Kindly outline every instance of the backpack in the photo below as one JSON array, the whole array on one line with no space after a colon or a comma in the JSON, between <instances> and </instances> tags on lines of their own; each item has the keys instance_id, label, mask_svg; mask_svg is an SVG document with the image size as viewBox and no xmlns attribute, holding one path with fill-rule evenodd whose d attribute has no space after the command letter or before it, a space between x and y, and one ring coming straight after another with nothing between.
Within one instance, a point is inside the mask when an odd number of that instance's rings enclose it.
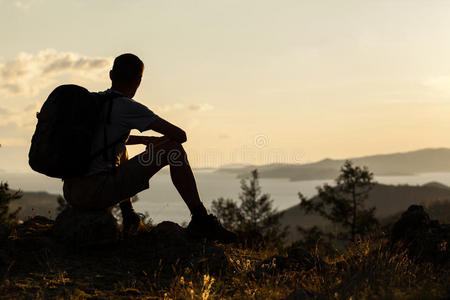
<instances>
[{"instance_id":1,"label":"backpack","mask_svg":"<svg viewBox=\"0 0 450 300\"><path fill-rule=\"evenodd\" d=\"M32 138L29 154L29 164L33 170L51 177L64 179L82 176L88 172L91 160L102 153L106 156L107 149L120 142L122 138L109 144L106 138L106 125L110 120L113 99L121 95L113 93L102 95L98 93L92 93L82 87L75 85L62 85L53 90L46 100L37 116L38 122ZM95 132L103 122L105 126L104 148L92 154L92 144ZM104 104L109 104L106 116L102 113Z\"/></svg>"}]
</instances>

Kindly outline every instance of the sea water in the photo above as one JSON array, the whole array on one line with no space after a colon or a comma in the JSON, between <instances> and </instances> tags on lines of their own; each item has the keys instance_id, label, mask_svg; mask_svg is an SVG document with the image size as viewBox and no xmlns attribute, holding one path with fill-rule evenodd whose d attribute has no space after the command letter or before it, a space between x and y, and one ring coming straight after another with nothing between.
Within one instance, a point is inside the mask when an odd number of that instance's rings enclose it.
<instances>
[{"instance_id":1,"label":"sea water","mask_svg":"<svg viewBox=\"0 0 450 300\"><path fill-rule=\"evenodd\" d=\"M139 201L135 202L135 209L140 212L148 212L155 223L164 220L169 220L181 223L190 219L190 215L186 206L171 183L170 176L166 169L150 179L150 188L138 194ZM326 183L332 184L333 180L313 180L292 182L287 179L270 179L264 178L259 180L263 193L269 193L274 201L274 207L279 210L283 210L299 203L298 193L300 192L307 197L316 195L316 187ZM217 172L213 170L194 170L201 198L205 205L209 209L213 200L221 197L234 199L239 202L240 180L234 175ZM0 181L7 181L12 189L20 189L24 191L44 191L55 194L62 194L62 181L44 176L36 173L8 173L2 172L0 176ZM398 184L421 185L432 181L436 181L450 186L450 173L425 173L409 176L378 176L374 178L378 183L391 184Z\"/></svg>"}]
</instances>

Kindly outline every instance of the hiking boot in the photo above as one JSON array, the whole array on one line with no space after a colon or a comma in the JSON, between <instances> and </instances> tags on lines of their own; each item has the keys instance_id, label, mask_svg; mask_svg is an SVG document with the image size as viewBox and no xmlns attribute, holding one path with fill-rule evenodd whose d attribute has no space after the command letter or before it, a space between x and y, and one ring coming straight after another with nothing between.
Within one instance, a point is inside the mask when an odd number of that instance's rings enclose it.
<instances>
[{"instance_id":1,"label":"hiking boot","mask_svg":"<svg viewBox=\"0 0 450 300\"><path fill-rule=\"evenodd\" d=\"M140 232L144 225L140 218L138 214L134 212L129 212L131 213L124 214L123 217L123 223L122 221L124 235L134 235Z\"/></svg>"},{"instance_id":2,"label":"hiking boot","mask_svg":"<svg viewBox=\"0 0 450 300\"><path fill-rule=\"evenodd\" d=\"M193 216L187 228L188 232L192 237L201 238L205 238L223 243L231 243L236 242L237 238L236 234L224 228L218 219L214 215L210 214L205 216Z\"/></svg>"}]
</instances>

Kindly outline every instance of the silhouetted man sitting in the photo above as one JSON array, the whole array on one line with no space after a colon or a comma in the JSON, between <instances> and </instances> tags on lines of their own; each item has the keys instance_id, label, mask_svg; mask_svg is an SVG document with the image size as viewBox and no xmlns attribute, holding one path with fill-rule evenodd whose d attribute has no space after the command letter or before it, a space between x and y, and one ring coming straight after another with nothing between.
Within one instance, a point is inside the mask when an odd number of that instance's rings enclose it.
<instances>
[{"instance_id":1,"label":"silhouetted man sitting","mask_svg":"<svg viewBox=\"0 0 450 300\"><path fill-rule=\"evenodd\" d=\"M81 178L65 179L63 189L65 198L74 207L93 209L106 208L120 203L123 219L124 232L134 231L139 225L141 221L132 206L131 197L143 190L149 188L149 179L162 168L170 164L170 175L174 185L191 212L192 218L188 226L188 231L193 235L223 242L233 242L236 238L235 234L223 228L215 216L208 214L199 197L195 179L182 144L187 140L185 131L158 116L144 105L132 99L141 82L144 66L143 62L136 56L132 54L123 54L116 58L110 74L112 87L100 94L114 96L110 107L106 103L103 114L109 114L110 122L105 126L100 126L95 136L92 153L99 151L105 144L105 140L112 141L123 139L115 145L94 159L87 174ZM142 144L147 145L147 149L129 160L125 145ZM153 130L163 135L162 137L130 136L130 129L136 129L140 131Z\"/></svg>"}]
</instances>

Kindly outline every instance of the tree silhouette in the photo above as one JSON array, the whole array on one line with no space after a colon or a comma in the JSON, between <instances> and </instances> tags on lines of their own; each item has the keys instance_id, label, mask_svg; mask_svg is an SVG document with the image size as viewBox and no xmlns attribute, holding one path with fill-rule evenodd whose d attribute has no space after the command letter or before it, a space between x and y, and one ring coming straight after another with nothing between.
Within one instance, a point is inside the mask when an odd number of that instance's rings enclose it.
<instances>
[{"instance_id":1,"label":"tree silhouette","mask_svg":"<svg viewBox=\"0 0 450 300\"><path fill-rule=\"evenodd\" d=\"M17 223L18 219L17 216L21 208L19 208L12 212L10 212L9 207L10 202L14 200L19 199L23 196L21 194L19 191L15 192L11 192L7 183L0 182L0 224L8 226Z\"/></svg>"},{"instance_id":2,"label":"tree silhouette","mask_svg":"<svg viewBox=\"0 0 450 300\"><path fill-rule=\"evenodd\" d=\"M278 244L282 242L287 234L287 228L281 228L280 219L282 214L272 207L273 201L268 193L262 193L259 181L259 175L257 170L253 170L250 177L241 180L241 193L239 194L240 206L232 199L228 199L220 198L212 202L212 211L219 219L225 227L243 233L246 237L255 239L260 238L266 243Z\"/></svg>"},{"instance_id":3,"label":"tree silhouette","mask_svg":"<svg viewBox=\"0 0 450 300\"><path fill-rule=\"evenodd\" d=\"M340 170L340 174L336 179L336 185L332 186L325 184L321 187L317 187L318 193L318 197L308 201L300 192L299 196L301 200L300 208L309 214L313 213L317 213L334 223L341 226L342 231L338 234L338 239L354 241L357 236L364 236L378 226L379 224L374 215L375 211L375 207L364 209L364 202L368 197L370 191L375 183L373 180L373 174L365 167L361 168L357 166L353 166L352 162L347 160Z\"/></svg>"},{"instance_id":4,"label":"tree silhouette","mask_svg":"<svg viewBox=\"0 0 450 300\"><path fill-rule=\"evenodd\" d=\"M234 200L229 198L225 199L221 197L216 200L213 200L212 205L212 211L217 217L221 222L224 227L234 230L238 230L240 221L242 218L240 210L238 206Z\"/></svg>"}]
</instances>

